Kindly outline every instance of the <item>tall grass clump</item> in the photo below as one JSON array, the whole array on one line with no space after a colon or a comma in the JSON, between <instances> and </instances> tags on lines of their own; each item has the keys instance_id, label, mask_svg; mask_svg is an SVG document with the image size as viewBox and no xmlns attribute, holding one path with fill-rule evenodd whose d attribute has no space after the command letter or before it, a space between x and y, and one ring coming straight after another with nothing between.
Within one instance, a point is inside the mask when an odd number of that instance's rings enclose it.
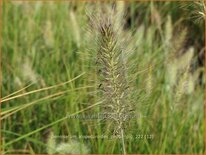
<instances>
[{"instance_id":1,"label":"tall grass clump","mask_svg":"<svg viewBox=\"0 0 206 155\"><path fill-rule=\"evenodd\" d=\"M97 74L99 83L100 95L103 101L102 108L104 116L106 116L106 126L108 130L112 128L113 134L117 135L121 140L122 147L123 149L123 153L126 154L125 144L124 137L124 132L125 124L129 117L130 107L130 103L128 99L129 87L127 77L126 59L124 59L125 54L122 47L120 36L121 31L119 26L115 22L115 13L113 9L109 11L101 12L101 15L94 16L90 16L91 22L95 29L97 33L96 41L97 43L97 49L96 60Z\"/></svg>"},{"instance_id":2,"label":"tall grass clump","mask_svg":"<svg viewBox=\"0 0 206 155\"><path fill-rule=\"evenodd\" d=\"M49 2L20 2L16 3L10 2L3 3L2 14L2 21L6 26L2 27L2 84L1 118L2 124L1 128L2 154L89 154L124 154L139 154L204 153L204 89L205 85L204 76L204 22L203 17L198 23L193 20L193 11L180 8L180 2L136 2L115 1L111 2L63 2L59 3ZM97 113L107 117L97 118ZM85 11L90 14L86 16Z\"/></svg>"}]
</instances>

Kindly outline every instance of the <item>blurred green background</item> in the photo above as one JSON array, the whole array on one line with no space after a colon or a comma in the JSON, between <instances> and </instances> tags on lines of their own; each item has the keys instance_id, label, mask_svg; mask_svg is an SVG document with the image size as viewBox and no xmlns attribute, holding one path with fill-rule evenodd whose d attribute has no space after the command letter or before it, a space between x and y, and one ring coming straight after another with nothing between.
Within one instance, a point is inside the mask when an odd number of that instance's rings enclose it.
<instances>
[{"instance_id":1,"label":"blurred green background","mask_svg":"<svg viewBox=\"0 0 206 155\"><path fill-rule=\"evenodd\" d=\"M48 138L51 133L57 136L66 135L92 135L99 136L104 134L102 124L95 120L68 119L66 115L75 113L84 114L94 114L99 112L98 97L95 93L98 89L95 67L95 39L89 29L88 11L94 14L102 8L103 2L74 1L70 2L12 1L4 1L2 12L2 83L1 128L2 154L25 153L33 154L47 153ZM125 35L131 38L127 45L133 56L130 60L132 71L136 73L131 75L135 81L132 87L136 89L133 99L136 105L138 113L143 116L132 121L125 135L132 135L133 139L125 139L127 153L204 153L204 84L204 10L205 6L203 1L189 2L156 2L152 1L142 2L130 2L118 1L116 2L104 2L104 5L113 6L116 12L121 13L124 24L120 25ZM78 143L85 144L90 153L122 153L121 146L118 139L111 139L91 138L89 139L77 139ZM143 138L138 135L152 135L152 139ZM68 142L68 139L59 139L56 143ZM48 86L59 85L49 89ZM67 81L66 84L58 85Z\"/></svg>"}]
</instances>

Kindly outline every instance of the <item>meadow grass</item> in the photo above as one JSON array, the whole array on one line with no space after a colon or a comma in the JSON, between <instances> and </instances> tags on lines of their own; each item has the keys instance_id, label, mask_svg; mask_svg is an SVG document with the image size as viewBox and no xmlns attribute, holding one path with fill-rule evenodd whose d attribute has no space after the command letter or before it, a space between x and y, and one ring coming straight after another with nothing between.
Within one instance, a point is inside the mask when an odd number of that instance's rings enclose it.
<instances>
[{"instance_id":1,"label":"meadow grass","mask_svg":"<svg viewBox=\"0 0 206 155\"><path fill-rule=\"evenodd\" d=\"M68 116L97 114L101 112L102 103L97 95L99 89L96 61L96 47L95 38L88 30L89 22L87 12L93 9L96 14L101 7L102 3L70 2L21 2L13 1L3 3L2 30L2 95L1 116L2 154L23 153L47 153L47 142L52 132L55 136L68 135L67 139L62 138L56 139L56 143L71 146L69 137L85 135L90 136L100 136L105 134L105 127L100 120L85 120L68 118ZM127 59L128 75L132 83L130 96L135 112L139 117L130 120L124 135L125 148L127 153L204 153L204 147L204 110L203 106L204 96L204 80L200 78L204 71L203 67L198 65L198 54L204 43L204 28L202 23L194 23L190 19L188 12L180 7L179 2L136 2L126 3L118 1L117 6L117 11L124 12L121 16L125 20L125 24L120 25L122 31L122 37L126 42L128 48L123 58ZM104 138L76 138L78 142L85 145L91 153L122 153L122 144L119 138L108 139ZM143 137L148 134L147 138Z\"/></svg>"}]
</instances>

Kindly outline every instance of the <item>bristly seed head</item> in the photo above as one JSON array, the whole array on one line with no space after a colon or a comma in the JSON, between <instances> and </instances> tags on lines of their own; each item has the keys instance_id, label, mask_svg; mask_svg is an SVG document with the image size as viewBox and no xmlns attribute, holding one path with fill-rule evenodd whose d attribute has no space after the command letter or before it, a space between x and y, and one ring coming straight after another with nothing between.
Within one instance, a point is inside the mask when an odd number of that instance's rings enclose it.
<instances>
[{"instance_id":1,"label":"bristly seed head","mask_svg":"<svg viewBox=\"0 0 206 155\"><path fill-rule=\"evenodd\" d=\"M126 69L124 60L122 55L123 51L120 45L121 44L119 40L118 30L116 30L115 23L115 19L112 14L104 14L100 17L93 21L94 27L96 28L98 36L97 39L98 46L97 59L97 67L98 72L97 72L99 79L100 84L99 85L99 89L101 89L102 94L100 95L104 98L103 109L105 114L108 114L109 120L113 120L115 134L120 134L120 132L124 127L124 125L128 117L130 111L129 108L130 108L128 100L128 85L126 75Z\"/></svg>"}]
</instances>

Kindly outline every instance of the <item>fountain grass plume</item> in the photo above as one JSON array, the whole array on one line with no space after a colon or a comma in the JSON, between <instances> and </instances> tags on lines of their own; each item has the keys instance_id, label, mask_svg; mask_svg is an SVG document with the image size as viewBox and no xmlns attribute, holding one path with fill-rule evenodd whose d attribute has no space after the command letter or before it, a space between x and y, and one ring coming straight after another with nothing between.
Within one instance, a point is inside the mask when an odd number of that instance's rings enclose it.
<instances>
[{"instance_id":1,"label":"fountain grass plume","mask_svg":"<svg viewBox=\"0 0 206 155\"><path fill-rule=\"evenodd\" d=\"M126 122L130 113L130 104L128 100L129 87L127 78L127 74L126 63L124 57L124 52L121 46L120 33L121 33L119 27L115 21L115 15L114 10L110 11L101 12L101 16L96 16L92 18L90 16L91 22L92 20L92 25L95 29L97 33L97 51L96 58L97 74L99 81L99 88L101 91L101 96L104 100L102 107L103 113L106 114L107 118L112 125L113 133L120 136L122 144L123 152L125 155L126 153L124 138L124 130Z\"/></svg>"}]
</instances>

